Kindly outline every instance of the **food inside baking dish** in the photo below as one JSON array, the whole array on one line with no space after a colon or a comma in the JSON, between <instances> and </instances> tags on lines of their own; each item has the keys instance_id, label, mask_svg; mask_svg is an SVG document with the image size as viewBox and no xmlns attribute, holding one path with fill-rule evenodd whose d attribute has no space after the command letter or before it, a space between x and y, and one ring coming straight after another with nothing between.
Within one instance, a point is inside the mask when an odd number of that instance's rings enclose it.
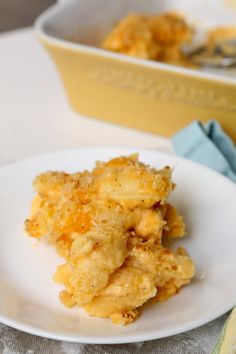
<instances>
[{"instance_id":1,"label":"food inside baking dish","mask_svg":"<svg viewBox=\"0 0 236 354\"><path fill-rule=\"evenodd\" d=\"M192 68L198 68L199 64L197 60L194 60L194 54L209 57L219 57L219 46L224 42L231 46L231 53L233 47L234 53L230 55L236 56L236 26L228 26L214 27L210 29L198 23L198 26L181 13L175 12L169 12L157 15L130 14L121 19L107 35L104 39L101 45L104 49L144 59L148 59ZM234 41L233 46L230 41ZM227 57L229 50L225 54Z\"/></svg>"}]
</instances>

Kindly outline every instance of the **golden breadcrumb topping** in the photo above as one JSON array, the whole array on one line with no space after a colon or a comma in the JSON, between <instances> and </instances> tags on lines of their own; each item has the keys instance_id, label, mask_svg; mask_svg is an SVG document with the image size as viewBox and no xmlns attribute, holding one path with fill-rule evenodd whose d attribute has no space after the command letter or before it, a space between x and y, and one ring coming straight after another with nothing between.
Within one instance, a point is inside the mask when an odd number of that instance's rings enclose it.
<instances>
[{"instance_id":1,"label":"golden breadcrumb topping","mask_svg":"<svg viewBox=\"0 0 236 354\"><path fill-rule=\"evenodd\" d=\"M90 315L109 318L115 323L126 324L133 322L140 312L141 306L149 300L164 301L178 292L182 286L189 283L195 272L194 266L184 249L171 250L163 246L163 239L181 237L185 235L185 226L182 216L166 201L174 187L171 176L172 170L168 167L158 170L138 161L138 155L119 157L106 162L98 162L93 170L69 174L62 172L46 172L36 177L34 184L36 195L32 203L31 214L25 222L27 234L38 239L43 238L52 245L65 260L64 264L59 265L53 279L64 286L64 290L60 293L60 301L68 307L82 306Z\"/></svg>"},{"instance_id":2,"label":"golden breadcrumb topping","mask_svg":"<svg viewBox=\"0 0 236 354\"><path fill-rule=\"evenodd\" d=\"M149 59L177 65L192 66L191 62L187 58L183 53L181 49L182 45L186 43L191 42L194 32L193 28L187 24L183 16L177 13L172 12L159 15L152 15L130 14L122 19L106 37L102 44L102 48L109 50L145 59Z\"/></svg>"}]
</instances>

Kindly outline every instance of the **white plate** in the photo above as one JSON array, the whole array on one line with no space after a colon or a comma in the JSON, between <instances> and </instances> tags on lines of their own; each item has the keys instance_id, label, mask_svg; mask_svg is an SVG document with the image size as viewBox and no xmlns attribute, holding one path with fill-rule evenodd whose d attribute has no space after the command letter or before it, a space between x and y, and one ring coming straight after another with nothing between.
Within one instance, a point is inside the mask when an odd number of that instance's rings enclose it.
<instances>
[{"instance_id":1,"label":"white plate","mask_svg":"<svg viewBox=\"0 0 236 354\"><path fill-rule=\"evenodd\" d=\"M236 304L236 259L235 255L236 243L236 186L226 178L200 165L174 156L152 151L120 148L90 148L56 153L37 157L10 165L0 170L0 321L15 328L38 335L59 340L88 343L123 343L147 340L173 335L202 325L214 319L227 311ZM62 262L53 249L43 243L36 246L36 241L24 234L23 223L28 214L30 204L33 194L31 183L36 174L46 170L63 170L71 172L93 167L94 160L104 160L122 154L128 154L138 150L141 160L157 167L161 167L168 164L174 166L174 179L177 184L177 188L172 197L173 202L183 214L190 231L189 236L177 243L183 244L189 252L197 267L197 273L193 283L167 302L148 306L133 324L126 326L113 325L110 320L89 317L82 309L66 309L58 300L59 286L50 279L57 265Z\"/></svg>"}]
</instances>

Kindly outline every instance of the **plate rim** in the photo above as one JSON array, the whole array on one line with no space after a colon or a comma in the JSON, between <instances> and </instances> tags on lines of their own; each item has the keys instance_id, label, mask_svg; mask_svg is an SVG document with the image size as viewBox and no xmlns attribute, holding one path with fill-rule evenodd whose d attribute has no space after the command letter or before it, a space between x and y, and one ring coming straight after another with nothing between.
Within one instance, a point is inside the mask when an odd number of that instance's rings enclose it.
<instances>
[{"instance_id":1,"label":"plate rim","mask_svg":"<svg viewBox=\"0 0 236 354\"><path fill-rule=\"evenodd\" d=\"M229 305L227 305L223 311L219 311L214 315L211 316L206 319L202 319L202 321L196 321L197 325L193 320L188 327L184 325L177 327L176 326L176 330L168 331L167 330L163 332L159 331L159 335L153 331L149 334L137 335L133 334L126 337L119 336L111 337L111 338L102 336L100 337L96 336L92 337L69 335L65 334L61 334L43 329L38 328L34 326L23 324L18 321L8 319L0 314L0 323L29 334L35 335L39 337L60 341L67 342L83 344L127 344L161 339L181 334L198 328L209 323L214 320L220 317L233 309L236 304L236 300Z\"/></svg>"}]
</instances>

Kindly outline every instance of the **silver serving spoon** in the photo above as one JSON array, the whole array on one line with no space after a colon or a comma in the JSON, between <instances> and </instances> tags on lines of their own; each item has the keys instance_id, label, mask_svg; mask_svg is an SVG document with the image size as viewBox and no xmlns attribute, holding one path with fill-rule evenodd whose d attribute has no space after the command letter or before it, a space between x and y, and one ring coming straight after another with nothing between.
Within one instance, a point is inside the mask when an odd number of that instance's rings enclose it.
<instances>
[{"instance_id":1,"label":"silver serving spoon","mask_svg":"<svg viewBox=\"0 0 236 354\"><path fill-rule=\"evenodd\" d=\"M204 43L204 45L195 46L191 46L191 44L187 44L182 47L183 52L192 63L198 66L202 66L216 68L228 68L236 66L236 38L233 39L229 39L221 40L216 43L216 45L212 47L207 47Z\"/></svg>"}]
</instances>

